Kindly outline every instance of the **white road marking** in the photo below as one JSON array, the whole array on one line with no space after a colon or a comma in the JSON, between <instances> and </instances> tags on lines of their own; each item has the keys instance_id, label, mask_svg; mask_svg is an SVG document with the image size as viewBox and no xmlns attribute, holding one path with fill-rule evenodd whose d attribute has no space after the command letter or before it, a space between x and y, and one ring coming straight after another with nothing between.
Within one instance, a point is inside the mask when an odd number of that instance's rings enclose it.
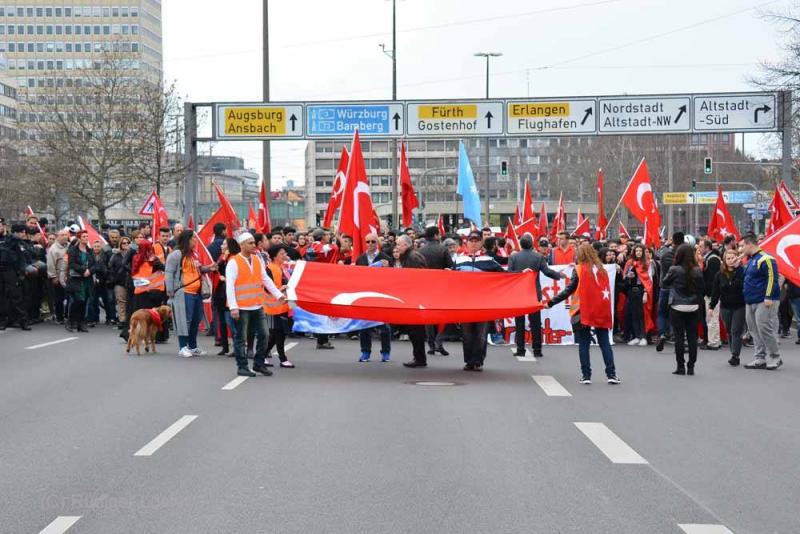
<instances>
[{"instance_id":1,"label":"white road marking","mask_svg":"<svg viewBox=\"0 0 800 534\"><path fill-rule=\"evenodd\" d=\"M133 455L136 456L150 456L154 453L193 421L199 416L196 415L185 415L178 420Z\"/></svg>"},{"instance_id":2,"label":"white road marking","mask_svg":"<svg viewBox=\"0 0 800 534\"><path fill-rule=\"evenodd\" d=\"M298 343L296 342L291 342L287 344L286 344L283 351L287 352L298 345ZM269 356L272 357L278 357L278 354L276 349L274 349Z\"/></svg>"},{"instance_id":3,"label":"white road marking","mask_svg":"<svg viewBox=\"0 0 800 534\"><path fill-rule=\"evenodd\" d=\"M679 524L678 526L687 534L733 534L733 532L723 525L713 524Z\"/></svg>"},{"instance_id":4,"label":"white road marking","mask_svg":"<svg viewBox=\"0 0 800 534\"><path fill-rule=\"evenodd\" d=\"M55 520L42 530L41 530L39 534L63 534L75 524L82 516L58 516Z\"/></svg>"},{"instance_id":5,"label":"white road marking","mask_svg":"<svg viewBox=\"0 0 800 534\"><path fill-rule=\"evenodd\" d=\"M553 376L543 375L532 375L533 379L548 396L565 397L570 397L571 395Z\"/></svg>"},{"instance_id":6,"label":"white road marking","mask_svg":"<svg viewBox=\"0 0 800 534\"><path fill-rule=\"evenodd\" d=\"M520 362L534 362L532 363L538 362L539 359L535 357L526 355L527 356L523 357L517 356L516 359Z\"/></svg>"},{"instance_id":7,"label":"white road marking","mask_svg":"<svg viewBox=\"0 0 800 534\"><path fill-rule=\"evenodd\" d=\"M574 422L575 426L614 463L627 464L647 464L649 463L613 432L604 423L588 422Z\"/></svg>"},{"instance_id":8,"label":"white road marking","mask_svg":"<svg viewBox=\"0 0 800 534\"><path fill-rule=\"evenodd\" d=\"M35 345L26 347L24 348L28 350L41 348L62 343L78 339L78 337L69 337L53 341Z\"/></svg>"},{"instance_id":9,"label":"white road marking","mask_svg":"<svg viewBox=\"0 0 800 534\"><path fill-rule=\"evenodd\" d=\"M220 389L228 391L234 389L250 377L244 376L239 376L234 379Z\"/></svg>"}]
</instances>

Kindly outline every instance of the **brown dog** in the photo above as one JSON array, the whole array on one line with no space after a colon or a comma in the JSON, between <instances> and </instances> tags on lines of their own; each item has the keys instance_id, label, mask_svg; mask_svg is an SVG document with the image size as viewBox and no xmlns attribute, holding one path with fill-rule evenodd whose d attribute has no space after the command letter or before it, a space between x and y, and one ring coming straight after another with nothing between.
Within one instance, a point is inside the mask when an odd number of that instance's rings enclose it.
<instances>
[{"instance_id":1,"label":"brown dog","mask_svg":"<svg viewBox=\"0 0 800 534\"><path fill-rule=\"evenodd\" d=\"M163 328L168 327L168 321L172 315L171 306L163 305L150 309L140 309L133 313L130 319L129 337L126 352L130 353L131 348L135 345L137 354L141 356L140 346L143 341L146 352L156 353L155 342L157 333Z\"/></svg>"}]
</instances>

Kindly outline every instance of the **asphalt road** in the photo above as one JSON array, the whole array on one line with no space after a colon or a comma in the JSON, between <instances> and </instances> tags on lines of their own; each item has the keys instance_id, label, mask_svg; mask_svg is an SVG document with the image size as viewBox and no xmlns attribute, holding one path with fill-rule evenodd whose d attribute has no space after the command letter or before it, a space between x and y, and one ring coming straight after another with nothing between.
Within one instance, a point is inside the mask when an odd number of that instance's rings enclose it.
<instances>
[{"instance_id":1,"label":"asphalt road","mask_svg":"<svg viewBox=\"0 0 800 534\"><path fill-rule=\"evenodd\" d=\"M593 354L595 383L581 386L575 347L548 348L540 361L518 361L506 347L491 348L484 373L463 373L459 344L447 344L451 357L431 356L428 369L405 369L401 364L411 353L408 342L395 342L392 362L357 363L358 344L338 338L334 351L316 351L312 340L301 339L288 353L298 368L236 382L233 359L216 356L180 359L174 345L158 345L159 355L127 356L115 330L99 327L68 341L31 348L75 336L54 325L37 325L32 333L9 330L0 334L0 533L473 533L798 533L800 430L800 347L783 339L784 366L777 371L751 371L728 367L726 352L702 352L695 377L674 377L671 345L660 355L651 348L615 346L620 387L605 384L599 353ZM456 382L452 385L415 385L415 381ZM211 353L210 337L200 342Z\"/></svg>"}]
</instances>

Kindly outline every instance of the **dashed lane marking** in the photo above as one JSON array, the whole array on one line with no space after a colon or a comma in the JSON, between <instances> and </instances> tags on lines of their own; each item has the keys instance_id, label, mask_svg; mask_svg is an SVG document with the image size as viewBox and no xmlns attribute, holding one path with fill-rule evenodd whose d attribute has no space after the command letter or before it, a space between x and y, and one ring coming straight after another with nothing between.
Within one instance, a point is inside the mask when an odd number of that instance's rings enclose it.
<instances>
[{"instance_id":1,"label":"dashed lane marking","mask_svg":"<svg viewBox=\"0 0 800 534\"><path fill-rule=\"evenodd\" d=\"M733 532L723 525L715 524L679 524L678 526L687 534L733 534Z\"/></svg>"},{"instance_id":2,"label":"dashed lane marking","mask_svg":"<svg viewBox=\"0 0 800 534\"><path fill-rule=\"evenodd\" d=\"M178 420L134 454L134 456L151 456L171 439L198 417L197 415L184 415Z\"/></svg>"},{"instance_id":3,"label":"dashed lane marking","mask_svg":"<svg viewBox=\"0 0 800 534\"><path fill-rule=\"evenodd\" d=\"M648 462L620 438L603 423L591 422L574 422L575 426L602 452L614 463L623 464L648 464Z\"/></svg>"},{"instance_id":4,"label":"dashed lane marking","mask_svg":"<svg viewBox=\"0 0 800 534\"><path fill-rule=\"evenodd\" d=\"M532 375L532 378L548 396L561 397L569 397L573 396L552 376L544 375Z\"/></svg>"},{"instance_id":5,"label":"dashed lane marking","mask_svg":"<svg viewBox=\"0 0 800 534\"><path fill-rule=\"evenodd\" d=\"M58 516L58 517L42 530L41 530L39 534L62 534L66 532L82 517L80 516Z\"/></svg>"},{"instance_id":6,"label":"dashed lane marking","mask_svg":"<svg viewBox=\"0 0 800 534\"><path fill-rule=\"evenodd\" d=\"M78 337L69 337L53 341L25 347L26 350L29 350L41 348L58 344L71 341L78 339Z\"/></svg>"},{"instance_id":7,"label":"dashed lane marking","mask_svg":"<svg viewBox=\"0 0 800 534\"><path fill-rule=\"evenodd\" d=\"M286 344L284 348L285 351L287 352L298 345L298 343L296 342L291 342L287 344ZM272 357L278 357L278 355L277 350L274 349L269 356Z\"/></svg>"},{"instance_id":8,"label":"dashed lane marking","mask_svg":"<svg viewBox=\"0 0 800 534\"><path fill-rule=\"evenodd\" d=\"M238 376L226 384L220 389L227 391L233 390L249 378L250 377L244 376Z\"/></svg>"}]
</instances>

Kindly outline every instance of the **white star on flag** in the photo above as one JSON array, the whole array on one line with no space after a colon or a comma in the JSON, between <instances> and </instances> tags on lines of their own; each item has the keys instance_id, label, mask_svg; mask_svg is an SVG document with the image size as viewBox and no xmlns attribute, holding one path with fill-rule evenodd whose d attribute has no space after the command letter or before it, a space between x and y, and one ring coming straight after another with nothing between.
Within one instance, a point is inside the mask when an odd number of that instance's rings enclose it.
<instances>
[{"instance_id":1,"label":"white star on flag","mask_svg":"<svg viewBox=\"0 0 800 534\"><path fill-rule=\"evenodd\" d=\"M607 288L602 291L603 295L603 300L610 300L610 292Z\"/></svg>"}]
</instances>

